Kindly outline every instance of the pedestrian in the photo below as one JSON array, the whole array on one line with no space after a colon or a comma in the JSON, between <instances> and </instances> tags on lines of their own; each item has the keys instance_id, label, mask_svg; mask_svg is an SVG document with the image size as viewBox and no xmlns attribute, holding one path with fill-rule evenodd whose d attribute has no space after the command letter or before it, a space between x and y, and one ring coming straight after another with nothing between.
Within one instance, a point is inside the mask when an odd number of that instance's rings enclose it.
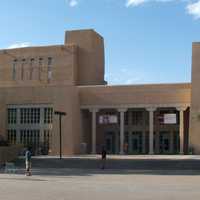
<instances>
[{"instance_id":1,"label":"pedestrian","mask_svg":"<svg viewBox=\"0 0 200 200\"><path fill-rule=\"evenodd\" d=\"M105 169L106 161L106 157L107 153L105 147L102 147L101 157L102 163L101 169L102 168L103 169Z\"/></svg>"},{"instance_id":2,"label":"pedestrian","mask_svg":"<svg viewBox=\"0 0 200 200\"><path fill-rule=\"evenodd\" d=\"M30 148L27 148L26 152L25 153L25 160L26 170L25 175L27 176L31 176L31 152Z\"/></svg>"}]
</instances>

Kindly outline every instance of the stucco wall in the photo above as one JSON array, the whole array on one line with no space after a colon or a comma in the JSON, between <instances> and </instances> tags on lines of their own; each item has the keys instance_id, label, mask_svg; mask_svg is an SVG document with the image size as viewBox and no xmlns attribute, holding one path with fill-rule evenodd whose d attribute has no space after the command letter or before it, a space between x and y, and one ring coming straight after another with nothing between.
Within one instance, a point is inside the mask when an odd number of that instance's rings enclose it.
<instances>
[{"instance_id":1,"label":"stucco wall","mask_svg":"<svg viewBox=\"0 0 200 200\"><path fill-rule=\"evenodd\" d=\"M1 50L0 53L0 85L4 85L4 86L12 84L13 85L24 85L29 84L36 85L36 84L40 85L49 84L47 83L54 84L59 84L63 83L64 84L75 85L77 81L77 47L74 45L70 45L66 46L62 45L56 45L58 46L34 47L30 47L17 49ZM52 62L51 66L52 70L52 78L48 83L48 58L50 57L52 58ZM13 80L13 64L16 59L16 80ZM34 59L33 66L32 76L32 80L30 80L31 63L31 59ZM23 59L25 59L23 68L24 74L22 80L22 67ZM39 63L39 59L42 58L41 65L40 67Z\"/></svg>"},{"instance_id":2,"label":"stucco wall","mask_svg":"<svg viewBox=\"0 0 200 200\"><path fill-rule=\"evenodd\" d=\"M190 100L191 84L166 84L144 85L122 86L93 86L89 87L85 86L79 86L81 106L103 106L101 107L110 106L117 106L140 104L138 105L145 104L152 104L156 105L163 104L168 104L172 105L181 104L190 104Z\"/></svg>"},{"instance_id":3,"label":"stucco wall","mask_svg":"<svg viewBox=\"0 0 200 200\"><path fill-rule=\"evenodd\" d=\"M6 147L0 147L0 164L5 164L7 162L14 161L18 156L22 148L21 146L8 146Z\"/></svg>"},{"instance_id":4,"label":"stucco wall","mask_svg":"<svg viewBox=\"0 0 200 200\"><path fill-rule=\"evenodd\" d=\"M78 61L77 59L78 65L78 85L100 85L104 84L104 39L97 33L94 30L91 29L87 30L83 30L67 31L65 37L65 43L66 45L70 44L74 44L78 46Z\"/></svg>"},{"instance_id":5,"label":"stucco wall","mask_svg":"<svg viewBox=\"0 0 200 200\"><path fill-rule=\"evenodd\" d=\"M189 136L190 141L190 145L194 152L194 153L199 154L200 154L200 43L193 43L192 52L192 82L191 99L191 103L190 122L190 138Z\"/></svg>"},{"instance_id":6,"label":"stucco wall","mask_svg":"<svg viewBox=\"0 0 200 200\"><path fill-rule=\"evenodd\" d=\"M67 116L63 117L62 122L62 128L63 154L72 154L79 152L80 140L80 117L79 113L80 111L78 94L76 86L54 85L56 86L31 87L30 86L24 87L20 87L0 88L0 119L1 117L0 126L0 133L6 136L7 124L7 105L37 105L43 104L52 105L55 110L66 112ZM53 143L52 154L57 154L58 156L59 150L59 121L58 116L54 116L53 121Z\"/></svg>"}]
</instances>

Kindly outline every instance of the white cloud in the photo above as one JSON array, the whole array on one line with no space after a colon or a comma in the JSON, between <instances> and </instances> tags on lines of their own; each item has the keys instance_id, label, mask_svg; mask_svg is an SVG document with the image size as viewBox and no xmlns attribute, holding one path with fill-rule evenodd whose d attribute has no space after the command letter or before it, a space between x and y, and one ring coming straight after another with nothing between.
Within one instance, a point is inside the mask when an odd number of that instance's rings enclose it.
<instances>
[{"instance_id":1,"label":"white cloud","mask_svg":"<svg viewBox=\"0 0 200 200\"><path fill-rule=\"evenodd\" d=\"M116 70L109 73L106 73L105 78L105 79L109 84L114 85L127 85L136 84L140 83L144 81L144 73L140 71L136 71L130 68L124 67L116 71Z\"/></svg>"},{"instance_id":2,"label":"white cloud","mask_svg":"<svg viewBox=\"0 0 200 200\"><path fill-rule=\"evenodd\" d=\"M149 0L127 0L126 5L126 7L135 6L137 6L144 3L148 1Z\"/></svg>"},{"instance_id":3,"label":"white cloud","mask_svg":"<svg viewBox=\"0 0 200 200\"><path fill-rule=\"evenodd\" d=\"M125 3L126 7L135 6L137 6L147 2L151 2L149 1L154 2L159 2L163 3L175 1L177 0L126 0L126 5Z\"/></svg>"},{"instance_id":4,"label":"white cloud","mask_svg":"<svg viewBox=\"0 0 200 200\"><path fill-rule=\"evenodd\" d=\"M24 43L16 43L12 44L6 48L9 48L7 49L21 48L31 46L31 43L27 42L22 42Z\"/></svg>"},{"instance_id":5,"label":"white cloud","mask_svg":"<svg viewBox=\"0 0 200 200\"><path fill-rule=\"evenodd\" d=\"M136 84L141 81L142 81L142 79L138 77L134 77L136 78L131 78L124 80L124 84L127 85Z\"/></svg>"},{"instance_id":6,"label":"white cloud","mask_svg":"<svg viewBox=\"0 0 200 200\"><path fill-rule=\"evenodd\" d=\"M126 3L125 6L128 7L134 6L132 7L138 6L147 2L164 3L176 1L185 2L187 2L186 9L186 10L188 14L193 16L196 19L200 19L200 0L196 0L198 1L192 3L190 0L126 0Z\"/></svg>"},{"instance_id":7,"label":"white cloud","mask_svg":"<svg viewBox=\"0 0 200 200\"><path fill-rule=\"evenodd\" d=\"M193 15L195 19L196 19L200 18L200 0L198 1L197 2L188 4L186 8L188 14Z\"/></svg>"},{"instance_id":8,"label":"white cloud","mask_svg":"<svg viewBox=\"0 0 200 200\"><path fill-rule=\"evenodd\" d=\"M79 2L77 1L79 0L66 0L67 4L71 7L73 7L77 6Z\"/></svg>"},{"instance_id":9,"label":"white cloud","mask_svg":"<svg viewBox=\"0 0 200 200\"><path fill-rule=\"evenodd\" d=\"M158 3L165 3L177 1L184 3L182 2L187 2L186 5L186 10L189 15L193 15L195 19L200 19L200 0L196 0L196 2L192 3L193 0L123 0L125 1L125 5L127 8L130 7L134 7L139 6L145 3L151 2ZM81 0L65 0L67 4L71 7L74 7L78 5L80 1ZM106 0L113 2L117 0Z\"/></svg>"}]
</instances>

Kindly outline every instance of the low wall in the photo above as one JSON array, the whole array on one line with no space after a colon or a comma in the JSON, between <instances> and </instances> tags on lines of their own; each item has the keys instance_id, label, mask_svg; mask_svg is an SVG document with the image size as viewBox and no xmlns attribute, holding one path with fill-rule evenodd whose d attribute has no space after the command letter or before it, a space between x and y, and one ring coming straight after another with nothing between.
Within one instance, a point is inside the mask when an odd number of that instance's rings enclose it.
<instances>
[{"instance_id":1,"label":"low wall","mask_svg":"<svg viewBox=\"0 0 200 200\"><path fill-rule=\"evenodd\" d=\"M18 156L22 148L21 146L8 146L6 147L0 147L0 165L5 164L7 162L15 160Z\"/></svg>"}]
</instances>

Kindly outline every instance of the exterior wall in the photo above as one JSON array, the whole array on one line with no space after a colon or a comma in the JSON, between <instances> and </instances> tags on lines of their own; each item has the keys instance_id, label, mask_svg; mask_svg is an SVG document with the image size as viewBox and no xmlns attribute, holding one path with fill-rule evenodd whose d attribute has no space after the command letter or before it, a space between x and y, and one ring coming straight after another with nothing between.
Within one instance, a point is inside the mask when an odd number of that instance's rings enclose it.
<instances>
[{"instance_id":1,"label":"exterior wall","mask_svg":"<svg viewBox=\"0 0 200 200\"><path fill-rule=\"evenodd\" d=\"M190 145L193 150L194 153L196 154L200 154L200 135L199 131L200 127L200 91L199 87L200 83L200 43L193 43L192 50L192 81L191 100L191 105L190 124Z\"/></svg>"},{"instance_id":2,"label":"exterior wall","mask_svg":"<svg viewBox=\"0 0 200 200\"><path fill-rule=\"evenodd\" d=\"M80 113L79 115L80 109L78 99L78 94L77 90L75 86L67 86L61 85L59 86L33 87L20 87L4 88L0 88L0 106L1 104L0 115L1 120L0 127L0 133L6 137L7 121L7 105L28 105L47 104L53 105L54 110L62 111L67 113L67 116L62 118L62 128L63 154L72 154L79 153L80 147ZM57 155L59 154L59 121L58 116L54 115L53 122L53 135L52 154Z\"/></svg>"},{"instance_id":3,"label":"exterior wall","mask_svg":"<svg viewBox=\"0 0 200 200\"><path fill-rule=\"evenodd\" d=\"M166 104L170 106L171 104L174 108L178 104L182 104L187 106L190 105L190 98L191 84L156 84L154 85L144 85L122 86L83 86L79 86L81 105L83 108L89 106L93 107L98 106L103 108L106 107L119 107L123 106L127 107L131 106L136 105L143 107L145 105L157 105L157 106Z\"/></svg>"},{"instance_id":4,"label":"exterior wall","mask_svg":"<svg viewBox=\"0 0 200 200\"><path fill-rule=\"evenodd\" d=\"M74 45L63 46L65 45L58 45L60 46L38 47L30 47L17 49L5 50L0 50L0 85L5 87L7 85L34 85L57 84L62 84L75 85L77 81L77 47ZM52 58L52 65L51 63L52 71L52 79L48 81L48 57ZM13 65L16 59L16 77L13 81ZM39 59L42 58L42 65L39 65ZM30 79L31 67L32 67L32 79ZM33 66L31 64L31 59L34 59ZM23 80L22 77L22 70L23 72ZM23 66L23 59L25 59Z\"/></svg>"},{"instance_id":5,"label":"exterior wall","mask_svg":"<svg viewBox=\"0 0 200 200\"><path fill-rule=\"evenodd\" d=\"M80 30L76 31L67 31L66 34L65 39L65 43L66 45L70 44L74 44L78 46L78 85L101 85L105 84L104 77L104 39L97 33L93 30Z\"/></svg>"},{"instance_id":6,"label":"exterior wall","mask_svg":"<svg viewBox=\"0 0 200 200\"><path fill-rule=\"evenodd\" d=\"M176 110L180 107L188 108L190 106L191 84L187 83L185 84L165 84L143 85L121 86L79 86L81 106L82 109L89 109L93 108L98 109L97 116L96 126L97 148L97 152L101 152L101 146L106 144L105 143L106 132L114 132L116 136L119 140L120 124L106 125L102 125L98 124L98 116L103 113L111 111L115 114L119 115L118 108L127 108L129 112L143 109L144 118L142 122L146 123L139 126L134 126L130 124L124 126L124 131L129 133L129 136L133 132L140 131L144 134L146 139L145 150L143 153L147 153L148 151L149 138L148 140L149 132L149 122L147 123L144 121L147 121L149 113L144 109L149 107L154 107L158 109L154 113L154 131L155 153L159 153L159 142L160 132L169 132L171 138L174 138L175 134L179 133L179 124L173 125L160 125L157 118L160 110L165 110L167 111L172 110L176 111L178 117L180 112ZM185 111L184 120L185 124L184 133L184 152L187 153L188 141L188 115ZM85 138L91 137L91 132L84 131ZM88 146L91 148L91 139L83 142L89 142ZM91 126L92 122L90 121L90 123L86 129L87 131ZM91 112L90 114L90 119L91 121Z\"/></svg>"},{"instance_id":7,"label":"exterior wall","mask_svg":"<svg viewBox=\"0 0 200 200\"><path fill-rule=\"evenodd\" d=\"M0 50L0 74L4 74L0 78L0 82L1 86L0 91L0 107L1 105L0 114L1 118L0 127L0 133L6 137L7 129L7 105L26 105L49 104L53 105L54 110L59 110L67 112L67 116L63 118L62 124L63 134L63 154L71 154L78 153L80 149L80 108L79 104L78 91L76 87L78 75L77 74L77 47L74 45L58 45L60 46L38 47L33 47L9 50ZM53 125L53 141L52 154L58 154L59 148L59 126L58 117L54 116ZM48 58L52 57L51 75L51 79L48 78ZM13 81L13 63L16 62L16 76ZM39 64L39 58L42 58L42 68ZM34 61L34 66L29 65L32 58ZM32 79L30 79L31 67L33 67L32 75ZM22 68L24 73L23 80L21 76ZM22 60L25 59L24 65L22 67Z\"/></svg>"}]
</instances>

